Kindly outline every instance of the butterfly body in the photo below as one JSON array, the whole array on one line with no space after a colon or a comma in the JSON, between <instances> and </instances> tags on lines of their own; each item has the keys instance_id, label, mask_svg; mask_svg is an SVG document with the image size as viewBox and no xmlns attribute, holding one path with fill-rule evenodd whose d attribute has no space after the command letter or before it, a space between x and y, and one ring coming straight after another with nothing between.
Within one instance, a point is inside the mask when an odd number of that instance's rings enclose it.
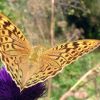
<instances>
[{"instance_id":1,"label":"butterfly body","mask_svg":"<svg viewBox=\"0 0 100 100\"><path fill-rule=\"evenodd\" d=\"M41 46L34 46L34 48L33 46L29 56L30 61L35 62L37 62L42 54L44 52L45 48Z\"/></svg>"},{"instance_id":2,"label":"butterfly body","mask_svg":"<svg viewBox=\"0 0 100 100\"><path fill-rule=\"evenodd\" d=\"M41 60L40 58L44 51L44 47L40 46L34 46L33 48L32 46L30 53L29 51L29 55L26 56L25 54L25 57L22 57L22 62L24 63L20 63L20 65L25 67L23 71L23 76L21 80L21 83L20 88L22 89L26 84L29 79L32 75L34 73L38 70L36 69L39 69ZM26 59L23 59L24 58Z\"/></svg>"},{"instance_id":3,"label":"butterfly body","mask_svg":"<svg viewBox=\"0 0 100 100\"><path fill-rule=\"evenodd\" d=\"M1 14L0 15L0 54L2 62L4 63L8 71L12 78L20 89L21 91L22 89L30 87L38 83L43 82L49 78L53 77L60 72L61 72L64 67L69 64L73 62L80 57L89 52L100 46L100 40L92 40L94 39L86 40L80 40L68 43L65 43L54 47L49 49L45 49L44 47L40 46L32 46L28 41L23 34L8 18Z\"/></svg>"}]
</instances>

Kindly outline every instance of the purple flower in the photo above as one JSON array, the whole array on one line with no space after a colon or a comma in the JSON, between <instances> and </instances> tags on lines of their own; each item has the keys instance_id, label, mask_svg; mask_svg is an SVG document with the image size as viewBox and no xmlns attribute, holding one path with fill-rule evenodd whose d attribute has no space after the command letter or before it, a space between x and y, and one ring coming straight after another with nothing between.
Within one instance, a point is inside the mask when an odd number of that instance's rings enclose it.
<instances>
[{"instance_id":1,"label":"purple flower","mask_svg":"<svg viewBox=\"0 0 100 100\"><path fill-rule=\"evenodd\" d=\"M0 100L35 100L44 94L46 87L45 89L45 84L41 83L39 83L36 85L29 88L25 89L21 92L20 91L18 87L17 87L15 83L12 79L11 77L6 70L5 67L2 67L0 70Z\"/></svg>"}]
</instances>

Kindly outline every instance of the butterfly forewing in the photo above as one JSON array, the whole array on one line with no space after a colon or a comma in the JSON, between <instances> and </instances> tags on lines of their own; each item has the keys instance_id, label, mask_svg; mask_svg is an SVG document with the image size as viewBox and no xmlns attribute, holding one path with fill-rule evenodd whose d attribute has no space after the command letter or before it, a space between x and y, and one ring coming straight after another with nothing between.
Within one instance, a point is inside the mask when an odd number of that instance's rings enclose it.
<instances>
[{"instance_id":1,"label":"butterfly forewing","mask_svg":"<svg viewBox=\"0 0 100 100\"><path fill-rule=\"evenodd\" d=\"M0 14L0 50L1 58L5 65L8 71L18 86L20 87L22 83L22 80L24 68L22 67L26 67L23 64L22 60L25 61L27 61L23 59L28 59L28 56L31 50L31 46L30 45L26 39L21 31L6 17L4 15ZM25 62L24 63L25 65Z\"/></svg>"},{"instance_id":2,"label":"butterfly forewing","mask_svg":"<svg viewBox=\"0 0 100 100\"><path fill-rule=\"evenodd\" d=\"M63 44L50 49L50 50L45 51L42 55L41 58L40 62L39 62L41 66L35 71L28 82L27 81L26 87L37 84L37 83L42 82L49 78L54 76L58 73L67 65L71 63L77 59L78 58L91 51L99 46L100 46L100 40L81 40L77 41L68 43L65 43Z\"/></svg>"}]
</instances>

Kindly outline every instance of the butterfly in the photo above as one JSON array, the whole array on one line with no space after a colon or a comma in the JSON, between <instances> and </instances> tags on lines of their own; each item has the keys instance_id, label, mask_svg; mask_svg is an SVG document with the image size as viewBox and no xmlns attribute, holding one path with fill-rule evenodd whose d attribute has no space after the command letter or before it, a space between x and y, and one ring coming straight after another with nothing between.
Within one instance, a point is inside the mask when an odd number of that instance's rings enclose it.
<instances>
[{"instance_id":1,"label":"butterfly","mask_svg":"<svg viewBox=\"0 0 100 100\"><path fill-rule=\"evenodd\" d=\"M38 46L32 46L19 29L6 17L2 14L0 14L0 53L1 59L12 78L20 89L21 90L33 86L38 83L43 82L49 78L53 77L59 73L60 72L61 72L64 67L73 62L80 57L89 52L100 46L100 40L86 39L88 40L78 40L73 42L65 43L62 44L49 49L44 48L46 47Z\"/></svg>"}]
</instances>

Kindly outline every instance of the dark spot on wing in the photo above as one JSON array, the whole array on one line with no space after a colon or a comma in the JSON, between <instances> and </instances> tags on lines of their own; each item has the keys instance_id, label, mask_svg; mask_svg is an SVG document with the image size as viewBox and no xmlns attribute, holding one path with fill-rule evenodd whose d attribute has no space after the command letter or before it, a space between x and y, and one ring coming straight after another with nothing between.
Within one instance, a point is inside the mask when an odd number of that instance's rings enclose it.
<instances>
[{"instance_id":1,"label":"dark spot on wing","mask_svg":"<svg viewBox=\"0 0 100 100\"><path fill-rule=\"evenodd\" d=\"M66 54L65 57L68 57L70 55Z\"/></svg>"},{"instance_id":2,"label":"dark spot on wing","mask_svg":"<svg viewBox=\"0 0 100 100\"><path fill-rule=\"evenodd\" d=\"M12 72L13 72L13 68L11 67L9 67Z\"/></svg>"},{"instance_id":3,"label":"dark spot on wing","mask_svg":"<svg viewBox=\"0 0 100 100\"><path fill-rule=\"evenodd\" d=\"M18 74L18 69L16 69L15 70Z\"/></svg>"},{"instance_id":4,"label":"dark spot on wing","mask_svg":"<svg viewBox=\"0 0 100 100\"><path fill-rule=\"evenodd\" d=\"M50 70L52 68L48 67L47 70Z\"/></svg>"},{"instance_id":5,"label":"dark spot on wing","mask_svg":"<svg viewBox=\"0 0 100 100\"><path fill-rule=\"evenodd\" d=\"M6 31L2 30L2 34L5 34L5 32Z\"/></svg>"},{"instance_id":6,"label":"dark spot on wing","mask_svg":"<svg viewBox=\"0 0 100 100\"><path fill-rule=\"evenodd\" d=\"M62 48L65 46L61 45L61 49Z\"/></svg>"},{"instance_id":7,"label":"dark spot on wing","mask_svg":"<svg viewBox=\"0 0 100 100\"><path fill-rule=\"evenodd\" d=\"M38 76L40 75L36 75L36 78L40 77Z\"/></svg>"},{"instance_id":8,"label":"dark spot on wing","mask_svg":"<svg viewBox=\"0 0 100 100\"><path fill-rule=\"evenodd\" d=\"M68 43L67 43L64 45L66 49L68 47Z\"/></svg>"},{"instance_id":9,"label":"dark spot on wing","mask_svg":"<svg viewBox=\"0 0 100 100\"><path fill-rule=\"evenodd\" d=\"M68 52L70 49L71 48L66 48L66 51L64 52Z\"/></svg>"},{"instance_id":10,"label":"dark spot on wing","mask_svg":"<svg viewBox=\"0 0 100 100\"><path fill-rule=\"evenodd\" d=\"M84 48L87 48L89 46L85 45Z\"/></svg>"},{"instance_id":11,"label":"dark spot on wing","mask_svg":"<svg viewBox=\"0 0 100 100\"><path fill-rule=\"evenodd\" d=\"M46 76L41 77L42 80L45 80L46 78Z\"/></svg>"},{"instance_id":12,"label":"dark spot on wing","mask_svg":"<svg viewBox=\"0 0 100 100\"><path fill-rule=\"evenodd\" d=\"M68 60L70 61L72 58L73 57L69 57Z\"/></svg>"},{"instance_id":13,"label":"dark spot on wing","mask_svg":"<svg viewBox=\"0 0 100 100\"><path fill-rule=\"evenodd\" d=\"M80 47L79 46L79 43L77 42L73 42L72 45L76 48Z\"/></svg>"},{"instance_id":14,"label":"dark spot on wing","mask_svg":"<svg viewBox=\"0 0 100 100\"><path fill-rule=\"evenodd\" d=\"M17 32L17 35L21 34L19 33L21 32Z\"/></svg>"},{"instance_id":15,"label":"dark spot on wing","mask_svg":"<svg viewBox=\"0 0 100 100\"><path fill-rule=\"evenodd\" d=\"M9 29L8 32L9 37L11 37L12 33Z\"/></svg>"},{"instance_id":16,"label":"dark spot on wing","mask_svg":"<svg viewBox=\"0 0 100 100\"><path fill-rule=\"evenodd\" d=\"M87 45L87 44L84 40L83 45Z\"/></svg>"},{"instance_id":17,"label":"dark spot on wing","mask_svg":"<svg viewBox=\"0 0 100 100\"><path fill-rule=\"evenodd\" d=\"M9 44L7 44L6 47L9 48Z\"/></svg>"},{"instance_id":18,"label":"dark spot on wing","mask_svg":"<svg viewBox=\"0 0 100 100\"><path fill-rule=\"evenodd\" d=\"M15 49L14 44L13 46L13 42L11 45L13 49Z\"/></svg>"},{"instance_id":19,"label":"dark spot on wing","mask_svg":"<svg viewBox=\"0 0 100 100\"><path fill-rule=\"evenodd\" d=\"M6 36L5 38L6 42L8 39Z\"/></svg>"},{"instance_id":20,"label":"dark spot on wing","mask_svg":"<svg viewBox=\"0 0 100 100\"><path fill-rule=\"evenodd\" d=\"M62 62L64 60L62 59L59 61Z\"/></svg>"},{"instance_id":21,"label":"dark spot on wing","mask_svg":"<svg viewBox=\"0 0 100 100\"><path fill-rule=\"evenodd\" d=\"M50 71L50 72L47 73L50 74L54 71Z\"/></svg>"},{"instance_id":22,"label":"dark spot on wing","mask_svg":"<svg viewBox=\"0 0 100 100\"><path fill-rule=\"evenodd\" d=\"M58 50L58 46L56 46L56 50Z\"/></svg>"},{"instance_id":23,"label":"dark spot on wing","mask_svg":"<svg viewBox=\"0 0 100 100\"><path fill-rule=\"evenodd\" d=\"M20 38L22 39L23 38L23 34Z\"/></svg>"},{"instance_id":24,"label":"dark spot on wing","mask_svg":"<svg viewBox=\"0 0 100 100\"><path fill-rule=\"evenodd\" d=\"M6 59L6 60L9 64L9 59L7 58Z\"/></svg>"},{"instance_id":25,"label":"dark spot on wing","mask_svg":"<svg viewBox=\"0 0 100 100\"><path fill-rule=\"evenodd\" d=\"M73 51L70 53L75 53L77 51Z\"/></svg>"},{"instance_id":26,"label":"dark spot on wing","mask_svg":"<svg viewBox=\"0 0 100 100\"><path fill-rule=\"evenodd\" d=\"M13 62L12 65L13 66L14 66Z\"/></svg>"},{"instance_id":27,"label":"dark spot on wing","mask_svg":"<svg viewBox=\"0 0 100 100\"><path fill-rule=\"evenodd\" d=\"M15 27L14 26L13 33L17 32L17 28Z\"/></svg>"},{"instance_id":28,"label":"dark spot on wing","mask_svg":"<svg viewBox=\"0 0 100 100\"><path fill-rule=\"evenodd\" d=\"M4 29L5 28L9 26L10 26L11 23L9 21L5 21L3 25Z\"/></svg>"},{"instance_id":29,"label":"dark spot on wing","mask_svg":"<svg viewBox=\"0 0 100 100\"><path fill-rule=\"evenodd\" d=\"M17 78L17 76L18 75L14 74L15 78Z\"/></svg>"},{"instance_id":30,"label":"dark spot on wing","mask_svg":"<svg viewBox=\"0 0 100 100\"><path fill-rule=\"evenodd\" d=\"M13 57L9 57L12 59L13 59Z\"/></svg>"},{"instance_id":31,"label":"dark spot on wing","mask_svg":"<svg viewBox=\"0 0 100 100\"><path fill-rule=\"evenodd\" d=\"M1 36L0 41L3 42L3 38Z\"/></svg>"},{"instance_id":32,"label":"dark spot on wing","mask_svg":"<svg viewBox=\"0 0 100 100\"><path fill-rule=\"evenodd\" d=\"M3 45L3 49L5 50L5 45Z\"/></svg>"}]
</instances>

